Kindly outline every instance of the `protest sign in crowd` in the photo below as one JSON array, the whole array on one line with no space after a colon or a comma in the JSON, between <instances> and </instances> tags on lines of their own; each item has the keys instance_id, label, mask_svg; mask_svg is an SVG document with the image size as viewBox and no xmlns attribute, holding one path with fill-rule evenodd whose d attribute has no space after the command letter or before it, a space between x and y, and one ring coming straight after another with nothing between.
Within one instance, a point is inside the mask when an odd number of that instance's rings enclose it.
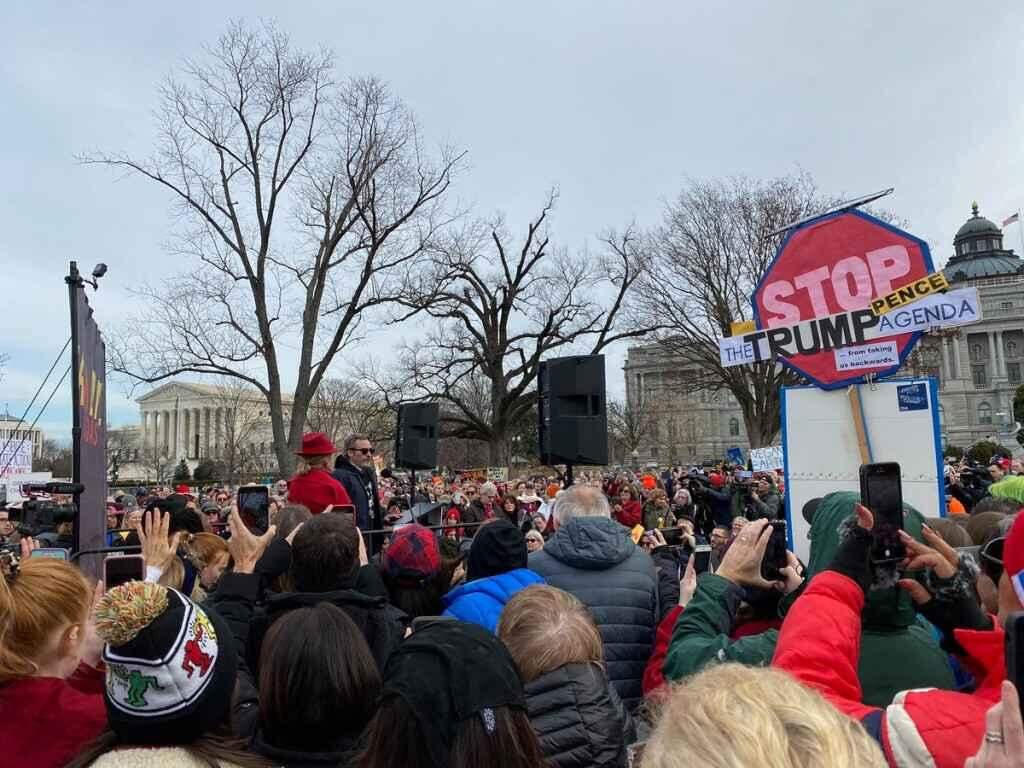
<instances>
[{"instance_id":1,"label":"protest sign in crowd","mask_svg":"<svg viewBox=\"0 0 1024 768\"><path fill-rule=\"evenodd\" d=\"M549 471L494 483L483 473L434 472L417 483L398 471L373 472L373 443L357 434L337 448L321 433L304 437L300 473L263 489L266 504L251 504L252 487L153 487L122 490L108 500L108 545L127 554L108 556L108 584L90 583L71 561L45 556L65 544L66 524L31 531L17 508L0 513L4 576L0 581L0 747L4 766L627 766L1021 766L1024 746L1017 691L1007 680L1004 622L1024 605L1024 466L998 455L989 468L949 464L945 483L955 514L905 506L899 559L878 557L876 518L853 491L829 493L797 510L811 528L806 562L785 547L785 487L778 473L727 466L583 472L570 488ZM138 578L122 578L139 552Z\"/></svg>"}]
</instances>

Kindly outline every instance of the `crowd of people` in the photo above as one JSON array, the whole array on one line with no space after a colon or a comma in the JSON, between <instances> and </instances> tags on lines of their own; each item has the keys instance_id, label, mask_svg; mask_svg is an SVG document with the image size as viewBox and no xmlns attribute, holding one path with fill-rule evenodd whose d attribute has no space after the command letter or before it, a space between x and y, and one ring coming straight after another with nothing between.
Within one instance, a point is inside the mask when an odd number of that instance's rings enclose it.
<instances>
[{"instance_id":1,"label":"crowd of people","mask_svg":"<svg viewBox=\"0 0 1024 768\"><path fill-rule=\"evenodd\" d=\"M318 432L303 437L298 474L267 487L265 509L240 508L235 487L123 489L108 501L107 520L110 553L141 552L145 577L107 588L62 559L32 556L40 545L60 546L68 532L18 529L15 510L0 510L0 753L4 766L214 766L478 767L681 766L1024 766L1024 734L1017 691L1007 677L1004 626L1024 605L1024 469L1002 458L981 469L954 462L947 468L948 511L904 509L903 559L879 559L873 550L875 519L855 493L835 491L798 509L811 528L807 562L788 551L776 570L764 568L773 534L785 516L785 486L778 474L725 466L581 473L571 485L551 471L498 482L470 473L431 473L421 478L374 469L374 445L366 435L350 435L340 447Z\"/></svg>"}]
</instances>

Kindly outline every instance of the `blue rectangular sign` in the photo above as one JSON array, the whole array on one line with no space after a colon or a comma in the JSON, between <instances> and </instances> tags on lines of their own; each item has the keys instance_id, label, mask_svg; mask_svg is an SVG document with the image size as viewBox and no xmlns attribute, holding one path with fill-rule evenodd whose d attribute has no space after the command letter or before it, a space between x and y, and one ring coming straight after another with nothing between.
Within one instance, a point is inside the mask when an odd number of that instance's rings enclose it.
<instances>
[{"instance_id":1,"label":"blue rectangular sign","mask_svg":"<svg viewBox=\"0 0 1024 768\"><path fill-rule=\"evenodd\" d=\"M897 385L897 394L899 410L904 411L926 410L928 407L928 390L925 382L902 385Z\"/></svg>"}]
</instances>

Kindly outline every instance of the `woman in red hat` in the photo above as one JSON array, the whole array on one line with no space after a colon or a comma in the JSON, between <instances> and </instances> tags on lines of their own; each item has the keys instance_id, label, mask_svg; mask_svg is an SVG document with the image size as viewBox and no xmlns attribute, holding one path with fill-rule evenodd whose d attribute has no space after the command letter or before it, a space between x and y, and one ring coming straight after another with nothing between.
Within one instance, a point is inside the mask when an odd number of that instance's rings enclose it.
<instances>
[{"instance_id":1,"label":"woman in red hat","mask_svg":"<svg viewBox=\"0 0 1024 768\"><path fill-rule=\"evenodd\" d=\"M306 466L290 480L288 487L288 502L305 505L315 515L321 514L327 506L352 505L351 499L343 486L331 473L333 466L332 456L338 451L325 433L318 432L304 434L302 440L302 448L296 452Z\"/></svg>"}]
</instances>

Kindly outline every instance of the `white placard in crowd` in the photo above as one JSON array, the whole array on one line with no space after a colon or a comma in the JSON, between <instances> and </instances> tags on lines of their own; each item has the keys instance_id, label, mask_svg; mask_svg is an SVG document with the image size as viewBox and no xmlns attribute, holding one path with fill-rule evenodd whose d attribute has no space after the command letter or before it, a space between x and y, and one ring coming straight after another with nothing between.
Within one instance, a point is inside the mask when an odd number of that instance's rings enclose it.
<instances>
[{"instance_id":1,"label":"white placard in crowd","mask_svg":"<svg viewBox=\"0 0 1024 768\"><path fill-rule=\"evenodd\" d=\"M6 503L13 503L25 499L20 490L22 485L33 483L45 483L53 480L52 472L47 471L43 472L30 472L17 475L10 475L0 478L0 484L6 491Z\"/></svg>"},{"instance_id":2,"label":"white placard in crowd","mask_svg":"<svg viewBox=\"0 0 1024 768\"><path fill-rule=\"evenodd\" d=\"M766 471L783 469L783 450L782 446L773 446L769 447L750 449L750 460L753 471Z\"/></svg>"},{"instance_id":3,"label":"white placard in crowd","mask_svg":"<svg viewBox=\"0 0 1024 768\"><path fill-rule=\"evenodd\" d=\"M33 442L29 439L15 440L0 442L0 476L22 475L32 471Z\"/></svg>"},{"instance_id":4,"label":"white placard in crowd","mask_svg":"<svg viewBox=\"0 0 1024 768\"><path fill-rule=\"evenodd\" d=\"M504 482L508 480L508 467L487 467L487 480L493 482Z\"/></svg>"},{"instance_id":5,"label":"white placard in crowd","mask_svg":"<svg viewBox=\"0 0 1024 768\"><path fill-rule=\"evenodd\" d=\"M849 397L845 390L825 391L812 386L783 389L782 425L785 460L785 495L787 519L795 553L806 562L810 545L807 535L809 527L801 512L806 502L834 491L859 491L860 452ZM936 381L929 378L893 379L869 385L858 385L868 440L874 462L898 462L901 466L903 499L926 517L946 516Z\"/></svg>"}]
</instances>

